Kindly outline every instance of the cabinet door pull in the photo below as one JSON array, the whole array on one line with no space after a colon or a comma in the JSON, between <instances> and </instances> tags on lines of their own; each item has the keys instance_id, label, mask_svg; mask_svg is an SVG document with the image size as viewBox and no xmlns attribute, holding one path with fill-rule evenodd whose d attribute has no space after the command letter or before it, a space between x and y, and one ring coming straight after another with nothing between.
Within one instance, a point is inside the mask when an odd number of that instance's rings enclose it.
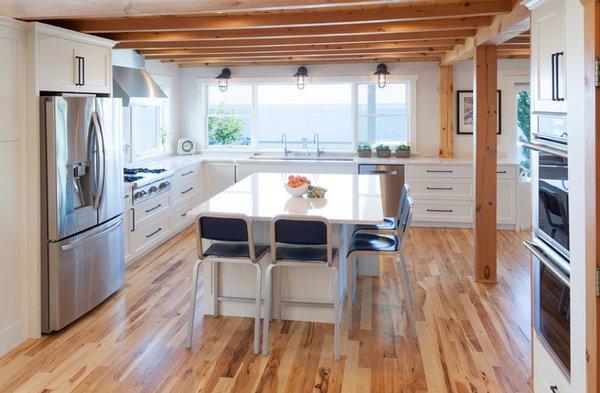
<instances>
[{"instance_id":1,"label":"cabinet door pull","mask_svg":"<svg viewBox=\"0 0 600 393\"><path fill-rule=\"evenodd\" d=\"M552 54L551 55L551 81L552 97L552 101L556 101L556 86L555 82L556 78L556 64L555 60L556 58L556 54L554 53Z\"/></svg>"},{"instance_id":2,"label":"cabinet door pull","mask_svg":"<svg viewBox=\"0 0 600 393\"><path fill-rule=\"evenodd\" d=\"M130 209L132 213L132 230L131 228L130 232L135 232L135 222L136 224L135 215L135 210L132 206Z\"/></svg>"},{"instance_id":3,"label":"cabinet door pull","mask_svg":"<svg viewBox=\"0 0 600 393\"><path fill-rule=\"evenodd\" d=\"M183 191L181 191L181 194L185 194L193 190L194 188L195 187L191 187Z\"/></svg>"},{"instance_id":4,"label":"cabinet door pull","mask_svg":"<svg viewBox=\"0 0 600 393\"><path fill-rule=\"evenodd\" d=\"M560 97L560 78L559 80L560 69L559 64L560 66L559 60L560 56L564 56L564 52L557 52L555 55L555 71L556 97L556 101L564 101L564 97Z\"/></svg>"},{"instance_id":5,"label":"cabinet door pull","mask_svg":"<svg viewBox=\"0 0 600 393\"><path fill-rule=\"evenodd\" d=\"M430 212L437 212L452 213L453 211L453 209L429 209L428 207L427 211Z\"/></svg>"},{"instance_id":6,"label":"cabinet door pull","mask_svg":"<svg viewBox=\"0 0 600 393\"><path fill-rule=\"evenodd\" d=\"M556 393L558 392L558 388L557 385L554 385L550 386L550 389L552 393Z\"/></svg>"},{"instance_id":7,"label":"cabinet door pull","mask_svg":"<svg viewBox=\"0 0 600 393\"><path fill-rule=\"evenodd\" d=\"M187 216L187 212L183 213L182 212L181 217L183 217Z\"/></svg>"},{"instance_id":8,"label":"cabinet door pull","mask_svg":"<svg viewBox=\"0 0 600 393\"><path fill-rule=\"evenodd\" d=\"M508 172L505 170L500 170L502 171L497 171L497 174L505 174Z\"/></svg>"},{"instance_id":9,"label":"cabinet door pull","mask_svg":"<svg viewBox=\"0 0 600 393\"><path fill-rule=\"evenodd\" d=\"M77 86L81 86L83 85L82 72L82 63L83 57L79 56L75 56L77 71L76 69L77 75L77 80L75 84Z\"/></svg>"},{"instance_id":10,"label":"cabinet door pull","mask_svg":"<svg viewBox=\"0 0 600 393\"><path fill-rule=\"evenodd\" d=\"M149 238L160 232L162 229L160 226L157 230L148 235L146 235L146 238Z\"/></svg>"},{"instance_id":11,"label":"cabinet door pull","mask_svg":"<svg viewBox=\"0 0 600 393\"><path fill-rule=\"evenodd\" d=\"M449 191L453 190L453 187L432 187L426 186L427 190L444 190Z\"/></svg>"},{"instance_id":12,"label":"cabinet door pull","mask_svg":"<svg viewBox=\"0 0 600 393\"><path fill-rule=\"evenodd\" d=\"M453 173L453 170L433 170L427 169L426 172L429 173Z\"/></svg>"},{"instance_id":13,"label":"cabinet door pull","mask_svg":"<svg viewBox=\"0 0 600 393\"><path fill-rule=\"evenodd\" d=\"M81 67L82 73L82 80L81 84L82 86L85 85L85 58L83 57L81 57L82 65L82 69Z\"/></svg>"},{"instance_id":14,"label":"cabinet door pull","mask_svg":"<svg viewBox=\"0 0 600 393\"><path fill-rule=\"evenodd\" d=\"M181 174L181 176L186 176L191 174L195 172L192 170L189 171Z\"/></svg>"},{"instance_id":15,"label":"cabinet door pull","mask_svg":"<svg viewBox=\"0 0 600 393\"><path fill-rule=\"evenodd\" d=\"M161 205L163 204L159 204L154 207L150 209L145 210L146 213L152 212L153 211L163 206Z\"/></svg>"}]
</instances>

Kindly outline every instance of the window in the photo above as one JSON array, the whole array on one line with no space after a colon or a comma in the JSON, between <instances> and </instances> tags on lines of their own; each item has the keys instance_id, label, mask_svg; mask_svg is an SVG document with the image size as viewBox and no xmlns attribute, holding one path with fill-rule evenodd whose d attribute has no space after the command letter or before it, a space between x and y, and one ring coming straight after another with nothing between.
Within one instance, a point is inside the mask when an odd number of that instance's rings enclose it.
<instances>
[{"instance_id":1,"label":"window","mask_svg":"<svg viewBox=\"0 0 600 393\"><path fill-rule=\"evenodd\" d=\"M171 151L171 111L170 100L167 99L163 105L157 106L141 106L137 105L123 108L123 139L125 147L127 161L131 162L138 159L153 155L160 154ZM154 76L155 80L167 97L171 96L171 77Z\"/></svg>"},{"instance_id":2,"label":"window","mask_svg":"<svg viewBox=\"0 0 600 393\"><path fill-rule=\"evenodd\" d=\"M251 140L252 90L252 86L229 86L228 90L224 92L219 91L218 86L208 86L207 93L207 124L208 136L207 141L208 145L251 145Z\"/></svg>"},{"instance_id":3,"label":"window","mask_svg":"<svg viewBox=\"0 0 600 393\"><path fill-rule=\"evenodd\" d=\"M520 142L528 142L530 139L530 93L528 84L519 84L515 86L516 102L516 121L518 140ZM520 171L522 175L529 176L530 168L530 150L523 146L519 146L519 153Z\"/></svg>"},{"instance_id":4,"label":"window","mask_svg":"<svg viewBox=\"0 0 600 393\"><path fill-rule=\"evenodd\" d=\"M372 78L359 78L344 80L340 78L313 78L302 91L288 78L267 78L256 81L236 80L242 84L230 84L225 92L220 91L212 79L199 79L204 118L204 133L201 138L205 146L215 149L232 148L237 149L282 150L282 134L285 133L289 148L298 151L315 150L314 134L318 132L320 147L326 151L352 151L358 143L385 143L391 145L406 143L414 145L412 150L416 152L416 76L397 77L383 89L376 87Z\"/></svg>"},{"instance_id":5,"label":"window","mask_svg":"<svg viewBox=\"0 0 600 393\"><path fill-rule=\"evenodd\" d=\"M408 83L400 83L398 84L389 84L382 89L373 84L362 84L358 85L358 138L361 143L365 142L371 144L376 143L397 144L402 142L406 143L410 140L409 130Z\"/></svg>"},{"instance_id":6,"label":"window","mask_svg":"<svg viewBox=\"0 0 600 393\"><path fill-rule=\"evenodd\" d=\"M318 132L321 146L328 150L351 150L353 146L352 113L352 84L315 84L307 85L303 90L299 90L295 84L284 85L257 85L257 122L258 148L271 149L280 147L282 133L286 132L288 146L295 149L308 148L308 143L312 144L314 133Z\"/></svg>"}]
</instances>

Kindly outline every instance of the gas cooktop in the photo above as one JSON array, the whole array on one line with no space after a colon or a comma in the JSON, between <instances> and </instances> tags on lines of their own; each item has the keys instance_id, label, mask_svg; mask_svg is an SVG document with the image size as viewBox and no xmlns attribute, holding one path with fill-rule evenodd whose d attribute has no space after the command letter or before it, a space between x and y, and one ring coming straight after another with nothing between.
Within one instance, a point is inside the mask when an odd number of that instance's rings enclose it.
<instances>
[{"instance_id":1,"label":"gas cooktop","mask_svg":"<svg viewBox=\"0 0 600 393\"><path fill-rule=\"evenodd\" d=\"M144 175L153 174L158 174L162 173L166 171L166 169L160 169L138 168L123 168L124 176L124 182L131 183L144 178Z\"/></svg>"}]
</instances>

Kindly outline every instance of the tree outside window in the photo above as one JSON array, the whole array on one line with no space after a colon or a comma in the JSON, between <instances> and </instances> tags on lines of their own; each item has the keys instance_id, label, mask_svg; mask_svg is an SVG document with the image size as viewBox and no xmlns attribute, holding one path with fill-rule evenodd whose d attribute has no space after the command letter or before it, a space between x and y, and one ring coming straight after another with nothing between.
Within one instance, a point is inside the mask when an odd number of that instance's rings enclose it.
<instances>
[{"instance_id":1,"label":"tree outside window","mask_svg":"<svg viewBox=\"0 0 600 393\"><path fill-rule=\"evenodd\" d=\"M517 93L517 123L519 134L518 136L519 142L528 142L530 139L530 92L527 90L519 90ZM520 168L521 174L528 174L530 171L530 150L522 146L519 149Z\"/></svg>"},{"instance_id":2,"label":"tree outside window","mask_svg":"<svg viewBox=\"0 0 600 393\"><path fill-rule=\"evenodd\" d=\"M241 118L237 117L234 110L226 108L224 103L220 103L216 108L211 111L208 120L208 139L209 145L226 145L235 144L248 145L250 142L249 138L242 138L242 134L245 124Z\"/></svg>"}]
</instances>

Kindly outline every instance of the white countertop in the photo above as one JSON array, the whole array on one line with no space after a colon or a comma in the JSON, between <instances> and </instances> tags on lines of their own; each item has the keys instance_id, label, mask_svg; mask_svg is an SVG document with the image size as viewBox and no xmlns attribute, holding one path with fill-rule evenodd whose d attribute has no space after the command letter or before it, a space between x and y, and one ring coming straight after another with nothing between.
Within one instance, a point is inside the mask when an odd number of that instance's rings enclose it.
<instances>
[{"instance_id":1,"label":"white countertop","mask_svg":"<svg viewBox=\"0 0 600 393\"><path fill-rule=\"evenodd\" d=\"M346 156L334 155L322 157L318 160L308 160L300 156L296 159L289 157L284 160L280 155L269 153L260 154L258 159L253 157L252 153L232 152L204 152L191 155L183 156L174 155L151 159L125 165L128 167L138 167L161 168L169 170L175 170L186 166L205 161L215 162L252 163L254 164L267 163L283 163L287 162L296 164L301 163L305 163L309 164L317 162L324 165L346 165L369 164L393 164L416 165L473 165L472 159L464 158L413 157L407 158L379 158L375 157L367 158L359 158L355 156ZM506 165L517 166L519 163L505 159L498 159L498 165ZM348 160L327 160L328 157L337 158L344 158Z\"/></svg>"},{"instance_id":2,"label":"white countertop","mask_svg":"<svg viewBox=\"0 0 600 393\"><path fill-rule=\"evenodd\" d=\"M307 216L322 216L330 220L334 224L377 224L382 222L383 217L379 175L333 174L304 174L314 184L328 189L325 199L312 199L305 197L293 197L286 192L284 184L287 180L287 174L271 173L256 173L249 176L191 210L190 214L197 215L203 212L220 213L237 213L244 214L258 221L269 221L274 217L281 214L293 214Z\"/></svg>"}]
</instances>

